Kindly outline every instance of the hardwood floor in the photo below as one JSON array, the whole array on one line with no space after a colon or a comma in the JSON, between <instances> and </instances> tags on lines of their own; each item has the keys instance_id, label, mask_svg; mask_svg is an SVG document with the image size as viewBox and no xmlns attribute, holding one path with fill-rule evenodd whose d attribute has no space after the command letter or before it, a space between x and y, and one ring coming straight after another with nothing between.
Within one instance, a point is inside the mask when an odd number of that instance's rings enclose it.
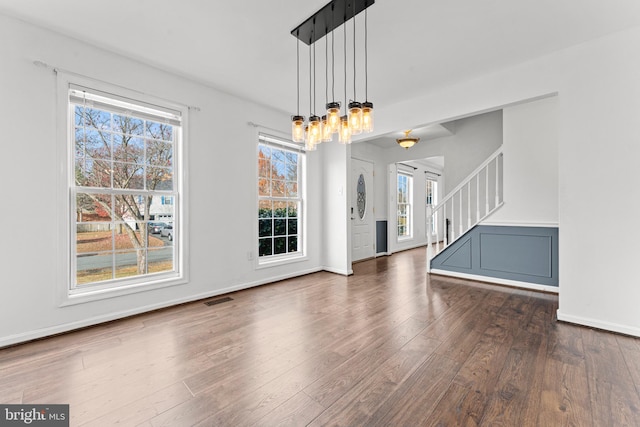
<instances>
[{"instance_id":1,"label":"hardwood floor","mask_svg":"<svg viewBox=\"0 0 640 427\"><path fill-rule=\"evenodd\" d=\"M424 248L354 264L355 274L349 278L327 273L319 273L230 294L233 300L210 306L195 302L102 325L55 337L0 350L0 403L69 403L72 426L284 426L438 426L502 425L507 426L640 426L640 339L555 322L557 296L425 274Z\"/></svg>"}]
</instances>

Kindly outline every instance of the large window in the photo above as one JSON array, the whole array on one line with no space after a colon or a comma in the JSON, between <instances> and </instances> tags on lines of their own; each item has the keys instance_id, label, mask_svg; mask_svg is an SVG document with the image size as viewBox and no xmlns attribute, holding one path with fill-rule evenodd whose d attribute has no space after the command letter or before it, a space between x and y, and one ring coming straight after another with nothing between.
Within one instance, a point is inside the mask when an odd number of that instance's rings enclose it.
<instances>
[{"instance_id":1,"label":"large window","mask_svg":"<svg viewBox=\"0 0 640 427\"><path fill-rule=\"evenodd\" d=\"M397 232L398 238L410 238L412 235L412 184L413 178L411 175L399 172L397 176Z\"/></svg>"},{"instance_id":2,"label":"large window","mask_svg":"<svg viewBox=\"0 0 640 427\"><path fill-rule=\"evenodd\" d=\"M181 138L181 113L78 86L71 86L69 90L70 146L73 151L73 174L70 185L70 210L74 226L71 231L71 266L70 289L72 294L101 289L153 283L179 276L179 209L180 198L176 157Z\"/></svg>"},{"instance_id":3,"label":"large window","mask_svg":"<svg viewBox=\"0 0 640 427\"><path fill-rule=\"evenodd\" d=\"M302 256L302 198L304 154L288 144L275 138L260 135L257 158L258 176L258 253L260 262L266 262Z\"/></svg>"}]
</instances>

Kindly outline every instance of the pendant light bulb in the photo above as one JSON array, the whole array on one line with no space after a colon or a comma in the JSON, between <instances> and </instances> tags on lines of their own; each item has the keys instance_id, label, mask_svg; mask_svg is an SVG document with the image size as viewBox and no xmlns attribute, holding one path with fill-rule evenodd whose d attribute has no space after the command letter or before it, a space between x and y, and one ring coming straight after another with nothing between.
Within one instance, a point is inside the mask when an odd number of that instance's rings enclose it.
<instances>
[{"instance_id":1,"label":"pendant light bulb","mask_svg":"<svg viewBox=\"0 0 640 427\"><path fill-rule=\"evenodd\" d=\"M362 105L360 102L352 101L348 104L349 110L349 117L348 117L352 135L356 135L362 133L362 124L363 114Z\"/></svg>"},{"instance_id":2,"label":"pendant light bulb","mask_svg":"<svg viewBox=\"0 0 640 427\"><path fill-rule=\"evenodd\" d=\"M344 144L351 144L351 129L349 123L348 117L349 116L345 115L341 117L339 136L339 143Z\"/></svg>"},{"instance_id":3,"label":"pendant light bulb","mask_svg":"<svg viewBox=\"0 0 640 427\"><path fill-rule=\"evenodd\" d=\"M331 102L326 104L327 112L327 122L330 128L331 133L338 133L340 126L340 102Z\"/></svg>"},{"instance_id":4,"label":"pendant light bulb","mask_svg":"<svg viewBox=\"0 0 640 427\"><path fill-rule=\"evenodd\" d=\"M305 128L304 125L304 117L302 116L296 115L292 117L292 138L293 142L299 143L304 141Z\"/></svg>"},{"instance_id":5,"label":"pendant light bulb","mask_svg":"<svg viewBox=\"0 0 640 427\"><path fill-rule=\"evenodd\" d=\"M321 126L322 130L321 135L322 133L321 140L323 142L331 142L332 140L332 131L328 121L328 117L327 115L323 115L321 119Z\"/></svg>"},{"instance_id":6,"label":"pendant light bulb","mask_svg":"<svg viewBox=\"0 0 640 427\"><path fill-rule=\"evenodd\" d=\"M373 115L373 103L369 102L363 102L362 105L362 132L369 133L373 131L374 118Z\"/></svg>"}]
</instances>

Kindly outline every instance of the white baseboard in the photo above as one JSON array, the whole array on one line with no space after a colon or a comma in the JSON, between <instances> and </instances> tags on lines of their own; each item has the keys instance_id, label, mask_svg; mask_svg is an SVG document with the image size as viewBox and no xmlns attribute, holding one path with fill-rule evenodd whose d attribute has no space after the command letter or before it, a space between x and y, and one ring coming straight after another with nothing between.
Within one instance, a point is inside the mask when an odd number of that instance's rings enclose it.
<instances>
[{"instance_id":1,"label":"white baseboard","mask_svg":"<svg viewBox=\"0 0 640 427\"><path fill-rule=\"evenodd\" d=\"M176 305L213 297L224 294L267 284L291 278L322 271L321 267L305 270L294 273L271 277L251 282L236 285L213 291L201 293L182 298L175 299L159 303L113 313L107 315L97 316L82 320L12 335L4 337L0 337L0 348L70 331L136 315Z\"/></svg>"},{"instance_id":2,"label":"white baseboard","mask_svg":"<svg viewBox=\"0 0 640 427\"><path fill-rule=\"evenodd\" d=\"M604 330L633 336L640 337L640 328L603 321L566 314L562 313L559 308L557 311L557 319L561 321Z\"/></svg>"},{"instance_id":3,"label":"white baseboard","mask_svg":"<svg viewBox=\"0 0 640 427\"><path fill-rule=\"evenodd\" d=\"M346 270L340 269L336 269L331 267L324 266L321 270L341 275L348 276L353 275L353 270L351 269Z\"/></svg>"},{"instance_id":4,"label":"white baseboard","mask_svg":"<svg viewBox=\"0 0 640 427\"><path fill-rule=\"evenodd\" d=\"M559 294L559 288L554 286L543 285L505 279L483 276L449 271L437 269L431 269L429 273L433 274L454 277L497 284L546 292Z\"/></svg>"},{"instance_id":5,"label":"white baseboard","mask_svg":"<svg viewBox=\"0 0 640 427\"><path fill-rule=\"evenodd\" d=\"M389 256L393 254L390 252L380 252L375 254L375 258L383 256Z\"/></svg>"}]
</instances>

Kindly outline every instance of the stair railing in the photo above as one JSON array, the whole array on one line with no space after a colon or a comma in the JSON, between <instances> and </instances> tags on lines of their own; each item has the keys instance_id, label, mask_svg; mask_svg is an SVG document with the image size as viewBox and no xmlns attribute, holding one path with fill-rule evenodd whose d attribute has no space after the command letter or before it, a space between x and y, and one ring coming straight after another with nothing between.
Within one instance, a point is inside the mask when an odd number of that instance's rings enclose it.
<instances>
[{"instance_id":1,"label":"stair railing","mask_svg":"<svg viewBox=\"0 0 640 427\"><path fill-rule=\"evenodd\" d=\"M426 229L432 231L427 233L427 271L430 271L430 262L435 256L453 243L503 205L503 155L502 146L491 155L441 201L435 206L428 206Z\"/></svg>"}]
</instances>

